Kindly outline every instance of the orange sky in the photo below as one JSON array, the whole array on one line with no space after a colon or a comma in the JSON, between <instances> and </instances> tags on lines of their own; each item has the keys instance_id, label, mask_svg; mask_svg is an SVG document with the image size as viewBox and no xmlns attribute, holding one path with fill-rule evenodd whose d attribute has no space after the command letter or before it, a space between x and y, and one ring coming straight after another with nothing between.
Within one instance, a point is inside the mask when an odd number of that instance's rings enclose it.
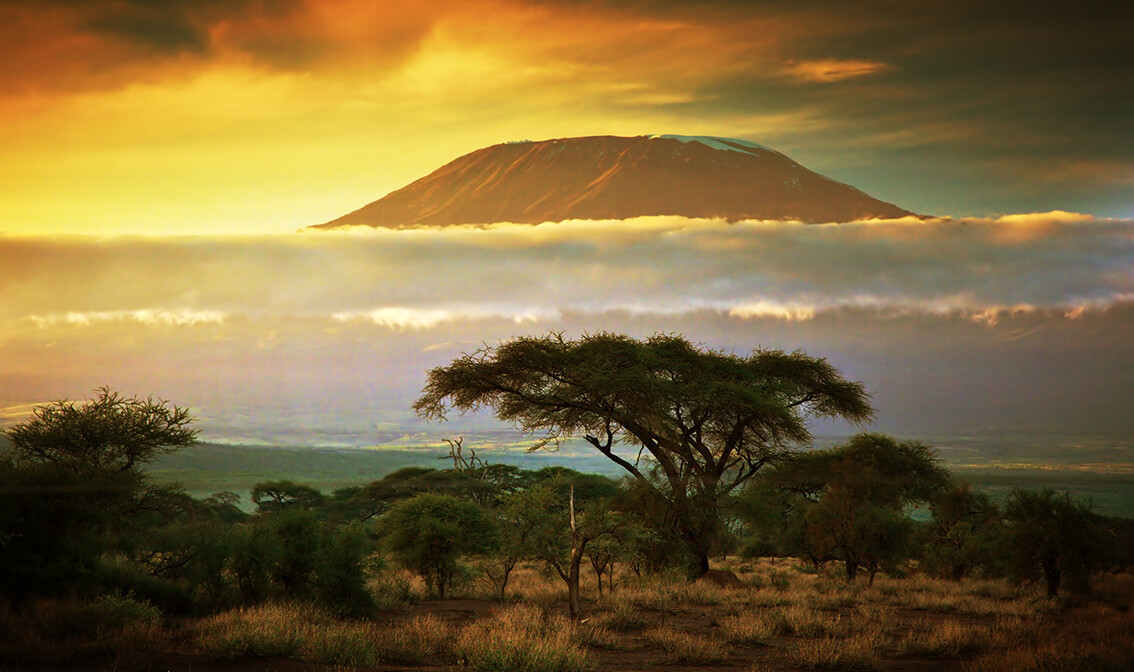
<instances>
[{"instance_id":1,"label":"orange sky","mask_svg":"<svg viewBox=\"0 0 1134 672\"><path fill-rule=\"evenodd\" d=\"M916 14L882 1L846 7L835 3L645 2L624 10L622 3L477 0L396 5L358 0L234 1L55 0L6 2L0 12L0 233L248 233L289 231L337 217L412 181L464 153L495 142L594 134L707 134L746 138L777 148L808 166L907 208L941 215L1061 210L1130 217L1134 176L1130 48L1120 15L1103 16L1080 4L1074 17L1035 11L985 10L980 3L921 3Z\"/></svg>"}]
</instances>

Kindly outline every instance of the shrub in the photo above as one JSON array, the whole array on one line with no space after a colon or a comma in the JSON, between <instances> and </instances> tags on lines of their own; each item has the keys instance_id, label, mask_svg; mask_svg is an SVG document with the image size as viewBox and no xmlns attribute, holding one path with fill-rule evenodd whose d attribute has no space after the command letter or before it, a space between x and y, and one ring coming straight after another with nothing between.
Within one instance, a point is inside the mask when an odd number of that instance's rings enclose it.
<instances>
[{"instance_id":1,"label":"shrub","mask_svg":"<svg viewBox=\"0 0 1134 672\"><path fill-rule=\"evenodd\" d=\"M371 542L361 528L353 525L345 527L329 527L324 531L315 561L314 589L319 602L341 616L360 616L370 613L376 604L366 586L367 571L370 567Z\"/></svg>"},{"instance_id":2,"label":"shrub","mask_svg":"<svg viewBox=\"0 0 1134 672\"><path fill-rule=\"evenodd\" d=\"M452 496L425 493L399 503L382 519L389 547L398 555L406 566L420 574L430 592L435 591L442 599L458 575L458 560L461 556L487 552L496 542L495 530L485 511L475 503Z\"/></svg>"}]
</instances>

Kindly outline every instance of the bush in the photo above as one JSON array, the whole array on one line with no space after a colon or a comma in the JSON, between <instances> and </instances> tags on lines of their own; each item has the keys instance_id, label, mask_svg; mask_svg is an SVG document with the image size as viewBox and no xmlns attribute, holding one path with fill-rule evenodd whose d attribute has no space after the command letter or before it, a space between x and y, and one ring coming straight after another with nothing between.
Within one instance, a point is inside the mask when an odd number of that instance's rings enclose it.
<instances>
[{"instance_id":1,"label":"bush","mask_svg":"<svg viewBox=\"0 0 1134 672\"><path fill-rule=\"evenodd\" d=\"M371 541L360 527L353 525L348 527L330 528L325 530L315 562L314 586L318 601L342 616L360 616L369 613L375 606L374 601L366 586L367 572L371 567L370 558L372 547Z\"/></svg>"},{"instance_id":2,"label":"bush","mask_svg":"<svg viewBox=\"0 0 1134 672\"><path fill-rule=\"evenodd\" d=\"M447 589L452 586L459 573L458 560L462 556L487 552L495 546L497 533L486 513L478 504L449 495L439 495L426 493L398 503L383 519L383 527L387 535L387 543L407 567L420 574L429 590L444 598Z\"/></svg>"},{"instance_id":3,"label":"bush","mask_svg":"<svg viewBox=\"0 0 1134 672\"><path fill-rule=\"evenodd\" d=\"M1097 519L1088 506L1075 503L1067 492L1057 495L1051 488L1038 491L1014 490L1005 505L1005 519L1008 525L1008 543L1014 575L1021 580L1043 579L1049 597L1054 597L1058 592L1065 577L1075 592L1088 592L1091 573L1097 571L1100 559L1104 557L1104 546L1098 530Z\"/></svg>"}]
</instances>

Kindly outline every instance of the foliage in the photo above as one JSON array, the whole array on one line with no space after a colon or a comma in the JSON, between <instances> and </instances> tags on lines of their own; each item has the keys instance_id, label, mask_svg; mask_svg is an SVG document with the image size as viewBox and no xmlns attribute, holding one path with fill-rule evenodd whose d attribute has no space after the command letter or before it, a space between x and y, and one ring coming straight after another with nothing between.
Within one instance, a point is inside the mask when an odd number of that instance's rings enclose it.
<instances>
[{"instance_id":1,"label":"foliage","mask_svg":"<svg viewBox=\"0 0 1134 672\"><path fill-rule=\"evenodd\" d=\"M1073 501L1069 493L1058 494L1052 490L1029 491L1016 489L1012 492L1005 504L1004 517L1008 530L1008 545L1013 572L1017 579L1027 580L1042 578L1049 596L1056 596L1065 577L1076 592L1088 591L1091 574L1099 569L1099 563L1103 557L1103 545L1098 526L1098 520L1089 507Z\"/></svg>"},{"instance_id":2,"label":"foliage","mask_svg":"<svg viewBox=\"0 0 1134 672\"><path fill-rule=\"evenodd\" d=\"M910 554L915 523L897 510L855 497L853 490L837 483L829 489L818 502L804 513L805 536L812 553L817 557L830 557L843 561L848 582L855 579L859 568L867 569L872 584L878 570L884 566L895 567Z\"/></svg>"},{"instance_id":3,"label":"foliage","mask_svg":"<svg viewBox=\"0 0 1134 672\"><path fill-rule=\"evenodd\" d=\"M283 552L279 539L268 526L257 520L256 524L238 526L232 532L231 541L230 572L245 603L255 603L268 599L274 592L272 569Z\"/></svg>"},{"instance_id":4,"label":"foliage","mask_svg":"<svg viewBox=\"0 0 1134 672\"><path fill-rule=\"evenodd\" d=\"M843 561L848 581L854 579L859 568L867 569L872 583L878 570L885 565L894 566L913 552L914 523L903 514L911 504L928 502L951 481L949 475L931 449L918 442L899 442L883 434L862 433L833 448L794 455L784 460L767 478L765 483L786 493L780 504L792 504L785 529L800 551L817 563L829 558ZM767 522L775 501L765 492L755 488L754 499L745 507Z\"/></svg>"},{"instance_id":5,"label":"foliage","mask_svg":"<svg viewBox=\"0 0 1134 672\"><path fill-rule=\"evenodd\" d=\"M151 399L128 398L103 386L96 391L96 397L83 403L61 400L36 408L29 419L7 430L14 461L18 464L55 464L81 475L99 475L132 472L159 455L195 443L197 431L189 427L195 421L186 409Z\"/></svg>"},{"instance_id":6,"label":"foliage","mask_svg":"<svg viewBox=\"0 0 1134 672\"><path fill-rule=\"evenodd\" d=\"M371 557L373 543L361 527L356 524L345 526L325 526L316 560L313 583L317 600L340 616L360 616L369 613L375 604L366 586L368 571L372 568Z\"/></svg>"},{"instance_id":7,"label":"foliage","mask_svg":"<svg viewBox=\"0 0 1134 672\"><path fill-rule=\"evenodd\" d=\"M134 554L148 528L165 523L183 512L187 499L173 487L155 487L141 467L158 455L195 442L196 431L190 428L193 421L187 410L151 399L129 398L101 387L94 398L84 403L60 401L36 408L29 419L4 432L11 446L0 459L0 567L0 592L20 602L33 595L96 591L103 583L103 560L110 551Z\"/></svg>"},{"instance_id":8,"label":"foliage","mask_svg":"<svg viewBox=\"0 0 1134 672\"><path fill-rule=\"evenodd\" d=\"M424 493L399 503L381 520L386 543L407 567L419 573L429 589L444 598L457 573L457 563L460 557L487 553L497 545L497 532L483 508L472 502L449 495Z\"/></svg>"},{"instance_id":9,"label":"foliage","mask_svg":"<svg viewBox=\"0 0 1134 672\"><path fill-rule=\"evenodd\" d=\"M664 500L695 561L690 573L698 576L708 570L708 555L717 526L714 518L721 498L751 478L771 459L808 441L807 417L837 417L858 422L873 414L862 384L847 381L827 361L800 353L758 350L744 357L703 349L676 335L656 335L642 342L619 334L598 333L571 342L558 333L539 338L521 338L463 356L447 366L433 369L414 410L424 418L444 419L447 410L471 411L491 406L498 417L528 431L545 434L539 446L580 434L596 449ZM631 462L616 451L618 443L640 448L656 463L664 479L661 486L647 478L638 461Z\"/></svg>"},{"instance_id":10,"label":"foliage","mask_svg":"<svg viewBox=\"0 0 1134 672\"><path fill-rule=\"evenodd\" d=\"M322 506L324 502L324 495L315 488L288 480L258 482L251 490L251 498L261 511L276 511L291 508L297 508L309 510Z\"/></svg>"},{"instance_id":11,"label":"foliage","mask_svg":"<svg viewBox=\"0 0 1134 672\"><path fill-rule=\"evenodd\" d=\"M266 519L263 524L267 525L278 540L278 552L270 571L272 577L286 595L298 597L310 597L312 593L314 572L321 540L318 520L312 512L296 509L281 512Z\"/></svg>"},{"instance_id":12,"label":"foliage","mask_svg":"<svg viewBox=\"0 0 1134 672\"><path fill-rule=\"evenodd\" d=\"M958 581L979 571L992 575L1001 575L1004 554L1003 541L1004 537L999 508L987 495L973 491L968 483L956 483L950 487L942 490L932 500L930 510L932 517L931 524L924 529L926 534L923 565L929 572Z\"/></svg>"}]
</instances>

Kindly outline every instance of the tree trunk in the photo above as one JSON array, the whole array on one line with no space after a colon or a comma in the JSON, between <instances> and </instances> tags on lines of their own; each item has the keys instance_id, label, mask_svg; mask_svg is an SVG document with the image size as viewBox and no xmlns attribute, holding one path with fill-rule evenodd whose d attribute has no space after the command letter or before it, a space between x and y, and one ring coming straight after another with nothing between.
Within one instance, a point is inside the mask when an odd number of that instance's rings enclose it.
<instances>
[{"instance_id":1,"label":"tree trunk","mask_svg":"<svg viewBox=\"0 0 1134 672\"><path fill-rule=\"evenodd\" d=\"M503 571L501 584L500 587L500 599L503 600L506 596L506 589L510 576L511 572L515 566L515 562L509 562Z\"/></svg>"},{"instance_id":2,"label":"tree trunk","mask_svg":"<svg viewBox=\"0 0 1134 672\"><path fill-rule=\"evenodd\" d=\"M598 591L600 599L603 595L603 567L592 555L591 564L596 576L598 584Z\"/></svg>"},{"instance_id":3,"label":"tree trunk","mask_svg":"<svg viewBox=\"0 0 1134 672\"><path fill-rule=\"evenodd\" d=\"M1046 581L1047 597L1055 597L1058 592L1061 580L1061 570L1053 564L1045 564L1044 571Z\"/></svg>"},{"instance_id":4,"label":"tree trunk","mask_svg":"<svg viewBox=\"0 0 1134 672\"><path fill-rule=\"evenodd\" d=\"M572 549L567 580L569 603L569 613L572 621L578 621L581 613L579 590L581 564L587 539L581 536L576 526L574 499L574 484L570 489L569 510L571 535L572 539Z\"/></svg>"},{"instance_id":5,"label":"tree trunk","mask_svg":"<svg viewBox=\"0 0 1134 672\"><path fill-rule=\"evenodd\" d=\"M580 592L579 588L580 580L580 570L583 557L583 549L584 544L578 544L572 551L567 582L568 586L569 610L570 618L574 621L579 621L581 614Z\"/></svg>"},{"instance_id":6,"label":"tree trunk","mask_svg":"<svg viewBox=\"0 0 1134 672\"><path fill-rule=\"evenodd\" d=\"M695 581L710 570L709 554L702 547L701 542L696 533L688 523L688 521L683 521L681 528L684 539L691 556L691 560L688 569L688 578Z\"/></svg>"},{"instance_id":7,"label":"tree trunk","mask_svg":"<svg viewBox=\"0 0 1134 672\"><path fill-rule=\"evenodd\" d=\"M853 553L844 553L845 557L845 567L846 577L848 582L853 582L857 576L858 566L857 560Z\"/></svg>"},{"instance_id":8,"label":"tree trunk","mask_svg":"<svg viewBox=\"0 0 1134 672\"><path fill-rule=\"evenodd\" d=\"M709 556L704 550L697 546L695 550L696 555L695 558L696 565L695 566L696 574L692 578L696 579L705 575L710 569Z\"/></svg>"}]
</instances>

